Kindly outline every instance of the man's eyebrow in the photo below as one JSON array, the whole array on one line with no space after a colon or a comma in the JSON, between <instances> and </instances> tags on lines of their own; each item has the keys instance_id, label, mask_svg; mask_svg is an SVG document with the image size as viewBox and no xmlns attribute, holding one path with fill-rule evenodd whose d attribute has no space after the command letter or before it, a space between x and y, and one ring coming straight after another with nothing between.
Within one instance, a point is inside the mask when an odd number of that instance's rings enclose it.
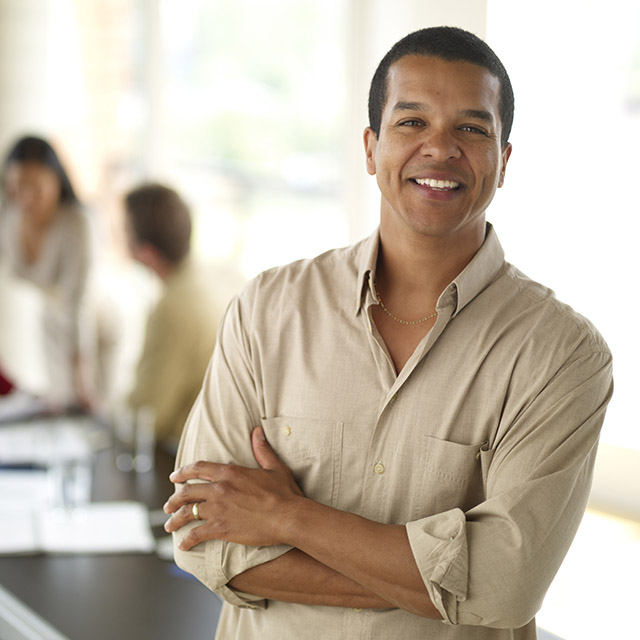
<instances>
[{"instance_id":1,"label":"man's eyebrow","mask_svg":"<svg viewBox=\"0 0 640 640\"><path fill-rule=\"evenodd\" d=\"M493 123L494 121L494 116L490 112L483 110L470 109L462 111L461 115L486 121Z\"/></svg>"},{"instance_id":2,"label":"man's eyebrow","mask_svg":"<svg viewBox=\"0 0 640 640\"><path fill-rule=\"evenodd\" d=\"M410 102L398 101L393 107L393 111L422 111L427 109L427 107L424 103L414 102Z\"/></svg>"},{"instance_id":3,"label":"man's eyebrow","mask_svg":"<svg viewBox=\"0 0 640 640\"><path fill-rule=\"evenodd\" d=\"M460 116L473 118L489 122L494 123L494 117L492 113L488 111L480 109L467 109L460 112ZM393 111L429 111L428 107L426 104L419 102L414 102L398 101L393 107Z\"/></svg>"}]
</instances>

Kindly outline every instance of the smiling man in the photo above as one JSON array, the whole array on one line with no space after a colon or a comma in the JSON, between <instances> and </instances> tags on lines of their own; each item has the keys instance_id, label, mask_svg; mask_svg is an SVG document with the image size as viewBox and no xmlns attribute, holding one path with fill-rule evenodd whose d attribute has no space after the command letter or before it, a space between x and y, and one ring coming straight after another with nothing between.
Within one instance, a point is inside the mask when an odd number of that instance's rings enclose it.
<instances>
[{"instance_id":1,"label":"smiling man","mask_svg":"<svg viewBox=\"0 0 640 640\"><path fill-rule=\"evenodd\" d=\"M225 599L217 638L270 640L412 638L530 640L536 637L534 616L572 540L586 505L599 433L612 389L610 350L591 324L508 263L485 213L504 177L512 146L508 142L513 114L513 95L506 71L491 49L473 34L452 27L418 30L397 43L380 63L370 87L370 124L364 135L368 173L375 175L381 192L380 229L356 245L262 273L243 290L227 313L205 383L185 428L173 476L177 489L166 503L167 530L175 533L176 561Z\"/></svg>"}]
</instances>

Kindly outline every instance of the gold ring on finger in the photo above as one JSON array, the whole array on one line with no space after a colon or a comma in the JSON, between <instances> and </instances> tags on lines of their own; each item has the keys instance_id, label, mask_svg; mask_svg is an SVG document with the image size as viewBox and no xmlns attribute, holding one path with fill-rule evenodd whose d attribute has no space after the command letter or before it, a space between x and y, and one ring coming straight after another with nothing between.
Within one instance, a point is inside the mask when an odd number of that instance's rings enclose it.
<instances>
[{"instance_id":1,"label":"gold ring on finger","mask_svg":"<svg viewBox=\"0 0 640 640\"><path fill-rule=\"evenodd\" d=\"M199 513L199 509L198 505L200 503L196 502L192 504L192 513L194 517L195 520L200 520L202 519Z\"/></svg>"}]
</instances>

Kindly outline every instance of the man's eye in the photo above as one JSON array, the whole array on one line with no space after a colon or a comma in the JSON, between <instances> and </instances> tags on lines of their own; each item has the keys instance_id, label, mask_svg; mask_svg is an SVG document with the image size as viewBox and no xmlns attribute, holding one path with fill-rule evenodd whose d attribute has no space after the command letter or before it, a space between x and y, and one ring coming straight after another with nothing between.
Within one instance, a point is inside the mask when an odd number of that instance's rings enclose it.
<instances>
[{"instance_id":1,"label":"man's eye","mask_svg":"<svg viewBox=\"0 0 640 640\"><path fill-rule=\"evenodd\" d=\"M399 125L402 126L406 126L410 127L421 126L424 124L421 120L413 119L408 119L410 120L405 120L400 122Z\"/></svg>"},{"instance_id":2,"label":"man's eye","mask_svg":"<svg viewBox=\"0 0 640 640\"><path fill-rule=\"evenodd\" d=\"M473 125L465 125L459 128L463 131L467 131L473 133L477 133L483 135L488 135L486 131L483 129L479 127L477 127Z\"/></svg>"}]
</instances>

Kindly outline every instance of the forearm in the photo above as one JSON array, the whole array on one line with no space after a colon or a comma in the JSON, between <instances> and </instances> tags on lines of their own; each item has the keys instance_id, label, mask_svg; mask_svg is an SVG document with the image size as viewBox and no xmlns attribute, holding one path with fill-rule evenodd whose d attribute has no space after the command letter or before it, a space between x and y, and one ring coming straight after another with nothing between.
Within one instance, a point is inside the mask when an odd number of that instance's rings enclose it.
<instances>
[{"instance_id":1,"label":"forearm","mask_svg":"<svg viewBox=\"0 0 640 640\"><path fill-rule=\"evenodd\" d=\"M441 620L441 615L431 601L413 556L404 526L380 524L349 513L336 510L307 499L300 499L287 520L288 532L286 541L310 556L318 562L372 593L392 607L398 607L417 615Z\"/></svg>"},{"instance_id":2,"label":"forearm","mask_svg":"<svg viewBox=\"0 0 640 640\"><path fill-rule=\"evenodd\" d=\"M233 589L272 600L311 605L366 609L390 608L394 606L359 584L319 562L297 549L293 549L279 558L245 571L231 580L229 584Z\"/></svg>"}]
</instances>

